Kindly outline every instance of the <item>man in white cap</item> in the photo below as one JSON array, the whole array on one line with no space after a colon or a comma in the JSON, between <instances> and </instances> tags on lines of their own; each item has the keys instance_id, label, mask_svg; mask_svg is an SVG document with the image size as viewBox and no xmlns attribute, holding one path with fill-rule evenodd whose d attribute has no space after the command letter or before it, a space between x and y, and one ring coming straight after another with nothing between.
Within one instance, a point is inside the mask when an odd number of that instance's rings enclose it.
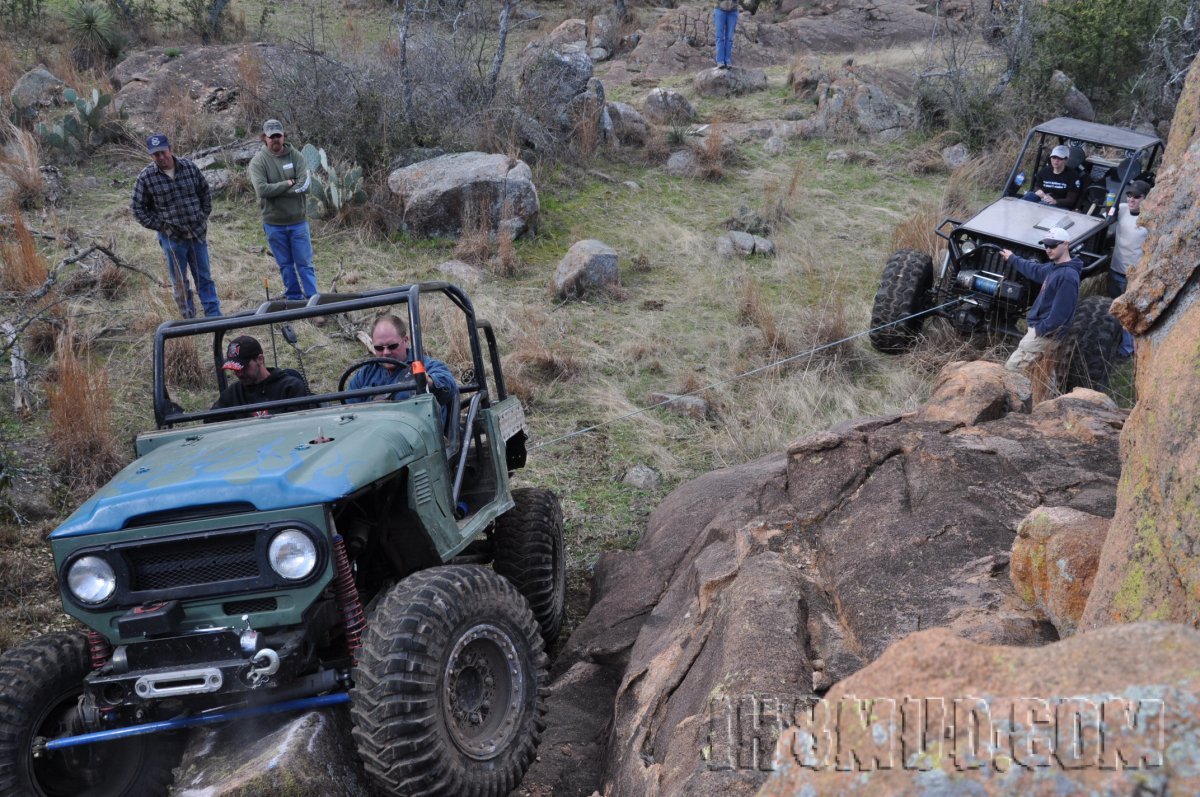
<instances>
[{"instance_id":1,"label":"man in white cap","mask_svg":"<svg viewBox=\"0 0 1200 797\"><path fill-rule=\"evenodd\" d=\"M1001 257L1023 275L1032 281L1041 283L1041 289L1027 316L1027 332L1006 363L1007 368L1029 374L1032 366L1042 358L1053 354L1068 333L1078 302L1080 279L1083 262L1071 255L1069 234L1063 228L1051 227L1040 241L1050 262L1043 262L1017 256L1009 249L1001 249Z\"/></svg>"},{"instance_id":2,"label":"man in white cap","mask_svg":"<svg viewBox=\"0 0 1200 797\"><path fill-rule=\"evenodd\" d=\"M285 297L290 300L304 300L317 293L317 288L310 231L306 216L307 195L309 178L306 162L300 151L287 142L283 123L271 118L264 123L261 138L264 146L253 158L249 166L249 175L259 202L268 245L278 265L285 289Z\"/></svg>"},{"instance_id":3,"label":"man in white cap","mask_svg":"<svg viewBox=\"0 0 1200 797\"><path fill-rule=\"evenodd\" d=\"M1050 155L1050 164L1042 168L1035 176L1032 190L1026 193L1023 198L1027 200L1069 209L1074 209L1082 183L1081 176L1074 170L1067 170L1067 165L1070 153L1066 145L1058 145L1053 148Z\"/></svg>"}]
</instances>

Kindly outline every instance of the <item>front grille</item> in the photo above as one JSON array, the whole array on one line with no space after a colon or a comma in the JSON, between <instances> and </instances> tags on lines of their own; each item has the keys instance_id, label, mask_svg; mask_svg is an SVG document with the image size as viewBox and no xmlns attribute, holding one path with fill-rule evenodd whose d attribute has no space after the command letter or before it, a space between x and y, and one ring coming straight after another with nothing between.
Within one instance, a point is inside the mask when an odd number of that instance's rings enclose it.
<instances>
[{"instance_id":1,"label":"front grille","mask_svg":"<svg viewBox=\"0 0 1200 797\"><path fill-rule=\"evenodd\" d=\"M241 579L255 579L260 575L256 551L256 536L253 532L198 540L193 539L158 545L139 546L127 550L131 575L131 591L138 592L185 587Z\"/></svg>"},{"instance_id":2,"label":"front grille","mask_svg":"<svg viewBox=\"0 0 1200 797\"><path fill-rule=\"evenodd\" d=\"M223 611L228 616L237 616L261 612L273 611L277 609L277 600L274 598L261 598L227 602L223 604Z\"/></svg>"}]
</instances>

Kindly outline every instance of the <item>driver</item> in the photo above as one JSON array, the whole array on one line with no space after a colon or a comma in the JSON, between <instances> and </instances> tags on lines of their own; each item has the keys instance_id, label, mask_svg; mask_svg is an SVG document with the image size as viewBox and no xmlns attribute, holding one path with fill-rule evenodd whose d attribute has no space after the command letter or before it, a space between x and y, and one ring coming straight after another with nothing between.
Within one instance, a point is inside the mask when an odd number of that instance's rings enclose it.
<instances>
[{"instance_id":1,"label":"driver","mask_svg":"<svg viewBox=\"0 0 1200 797\"><path fill-rule=\"evenodd\" d=\"M412 375L407 327L397 316L390 314L381 314L374 321L371 331L372 347L377 358L390 358L406 364L402 367L391 362L370 362L356 372L347 386L347 390L386 385L412 379ZM449 405L455 393L456 383L448 366L436 359L426 358L424 362L429 388L444 409ZM414 391L408 389L369 397L346 398L347 403L356 403L368 400L399 400L410 398Z\"/></svg>"}]
</instances>

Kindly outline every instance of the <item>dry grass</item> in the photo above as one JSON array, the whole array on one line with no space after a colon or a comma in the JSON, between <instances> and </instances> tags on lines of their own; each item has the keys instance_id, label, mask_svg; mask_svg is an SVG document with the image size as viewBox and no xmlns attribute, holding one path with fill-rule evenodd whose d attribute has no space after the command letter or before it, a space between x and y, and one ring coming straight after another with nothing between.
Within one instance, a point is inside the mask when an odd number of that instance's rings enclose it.
<instances>
[{"instance_id":1,"label":"dry grass","mask_svg":"<svg viewBox=\"0 0 1200 797\"><path fill-rule=\"evenodd\" d=\"M111 422L112 402L109 390L107 368L92 369L90 357L84 357L72 340L71 325L58 342L54 363L57 381L47 386L50 422L49 436L55 467L77 495L87 494L109 479L122 464Z\"/></svg>"},{"instance_id":2,"label":"dry grass","mask_svg":"<svg viewBox=\"0 0 1200 797\"><path fill-rule=\"evenodd\" d=\"M761 334L764 347L772 356L788 352L790 348L787 335L781 328L764 298L763 293L757 282L750 278L744 280L738 307L738 319L741 323L751 325L757 328Z\"/></svg>"},{"instance_id":3,"label":"dry grass","mask_svg":"<svg viewBox=\"0 0 1200 797\"><path fill-rule=\"evenodd\" d=\"M201 111L196 100L191 94L187 85L180 83L174 85L161 99L158 105L158 124L160 129L167 134L176 152L188 152L219 143L219 138L212 123L212 115Z\"/></svg>"},{"instance_id":4,"label":"dry grass","mask_svg":"<svg viewBox=\"0 0 1200 797\"><path fill-rule=\"evenodd\" d=\"M19 129L7 119L3 119L0 129L0 142L6 140L10 142L8 146L0 149L0 175L12 183L13 187L11 198L19 208L29 208L41 206L47 185L39 168L41 157L40 148L36 137L29 132Z\"/></svg>"},{"instance_id":5,"label":"dry grass","mask_svg":"<svg viewBox=\"0 0 1200 797\"><path fill-rule=\"evenodd\" d=\"M212 384L211 365L206 366L202 361L195 339L185 338L178 338L165 341L163 360L165 379L168 385L192 388L203 388Z\"/></svg>"},{"instance_id":6,"label":"dry grass","mask_svg":"<svg viewBox=\"0 0 1200 797\"><path fill-rule=\"evenodd\" d=\"M47 280L49 273L48 263L38 250L32 235L19 212L13 212L13 229L15 240L0 243L0 263L3 267L0 271L0 290L21 293L28 293L42 286Z\"/></svg>"},{"instance_id":7,"label":"dry grass","mask_svg":"<svg viewBox=\"0 0 1200 797\"><path fill-rule=\"evenodd\" d=\"M454 250L454 256L464 261L477 265L485 265L492 254L493 248L491 237L489 204L487 199L480 199L476 204L463 206L462 231Z\"/></svg>"},{"instance_id":8,"label":"dry grass","mask_svg":"<svg viewBox=\"0 0 1200 797\"><path fill-rule=\"evenodd\" d=\"M719 180L724 176L726 163L729 154L726 148L724 138L718 130L712 128L696 151L699 176L706 180L715 181Z\"/></svg>"},{"instance_id":9,"label":"dry grass","mask_svg":"<svg viewBox=\"0 0 1200 797\"><path fill-rule=\"evenodd\" d=\"M934 231L941 218L941 211L934 203L928 202L919 206L905 219L896 226L891 237L890 251L894 252L901 249L910 249L929 254L935 261L939 260L944 242Z\"/></svg>"},{"instance_id":10,"label":"dry grass","mask_svg":"<svg viewBox=\"0 0 1200 797\"><path fill-rule=\"evenodd\" d=\"M264 99L267 93L267 86L262 63L253 47L245 46L237 58L237 86L239 94L238 102L240 113L240 121L250 130L256 130L268 116L268 110Z\"/></svg>"}]
</instances>

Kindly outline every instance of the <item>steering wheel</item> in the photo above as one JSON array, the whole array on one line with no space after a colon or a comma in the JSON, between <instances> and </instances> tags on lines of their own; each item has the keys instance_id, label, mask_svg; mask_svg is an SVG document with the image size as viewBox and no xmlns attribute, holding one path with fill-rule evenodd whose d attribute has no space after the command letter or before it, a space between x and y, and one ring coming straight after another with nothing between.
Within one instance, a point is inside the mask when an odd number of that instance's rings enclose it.
<instances>
[{"instance_id":1,"label":"steering wheel","mask_svg":"<svg viewBox=\"0 0 1200 797\"><path fill-rule=\"evenodd\" d=\"M1088 186L1084 193L1085 200L1089 206L1102 207L1106 201L1107 197L1107 186L1096 184Z\"/></svg>"},{"instance_id":2,"label":"steering wheel","mask_svg":"<svg viewBox=\"0 0 1200 797\"><path fill-rule=\"evenodd\" d=\"M408 363L392 357L370 357L352 364L344 370L339 380L338 387L338 392L342 392L350 378L354 373L371 364L394 365L402 369L408 368ZM396 391L407 390L416 390L417 385L414 379L395 383ZM344 398L340 400L342 404L348 404L347 400ZM379 395L387 395L385 392Z\"/></svg>"}]
</instances>

